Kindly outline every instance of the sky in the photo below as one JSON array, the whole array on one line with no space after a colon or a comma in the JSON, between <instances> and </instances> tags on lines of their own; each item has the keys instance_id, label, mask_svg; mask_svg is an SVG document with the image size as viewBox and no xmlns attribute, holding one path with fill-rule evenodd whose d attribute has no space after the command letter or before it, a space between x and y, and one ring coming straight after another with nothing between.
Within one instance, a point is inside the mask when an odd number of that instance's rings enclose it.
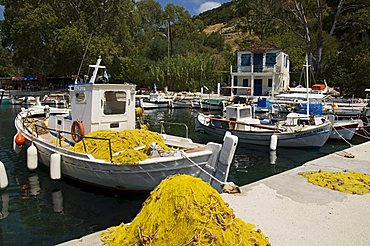
<instances>
[{"instance_id":1,"label":"sky","mask_svg":"<svg viewBox=\"0 0 370 246\"><path fill-rule=\"evenodd\" d=\"M189 12L192 16L197 15L208 10L219 7L223 3L231 1L229 0L215 0L211 1L203 0L157 0L161 5L163 7L167 5L169 3L171 3L185 7ZM3 15L4 7L0 5L0 19L3 19L4 17Z\"/></svg>"},{"instance_id":2,"label":"sky","mask_svg":"<svg viewBox=\"0 0 370 246\"><path fill-rule=\"evenodd\" d=\"M231 1L229 0L215 0L211 1L203 0L157 0L162 6L163 7L169 3L173 3L173 4L182 6L189 11L192 16L197 15L208 10L219 7L222 3L229 2Z\"/></svg>"}]
</instances>

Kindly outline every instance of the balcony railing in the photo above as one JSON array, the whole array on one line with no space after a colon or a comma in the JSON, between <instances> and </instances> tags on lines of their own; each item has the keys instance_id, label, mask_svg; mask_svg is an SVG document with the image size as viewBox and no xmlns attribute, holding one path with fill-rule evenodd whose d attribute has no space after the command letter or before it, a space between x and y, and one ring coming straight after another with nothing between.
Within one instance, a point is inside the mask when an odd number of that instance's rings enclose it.
<instances>
[{"instance_id":1,"label":"balcony railing","mask_svg":"<svg viewBox=\"0 0 370 246\"><path fill-rule=\"evenodd\" d=\"M281 67L276 65L272 66L266 66L261 65L259 66L254 65L252 66L231 66L231 72L234 73L252 73L250 72L259 73L273 72L280 73L281 71Z\"/></svg>"}]
</instances>

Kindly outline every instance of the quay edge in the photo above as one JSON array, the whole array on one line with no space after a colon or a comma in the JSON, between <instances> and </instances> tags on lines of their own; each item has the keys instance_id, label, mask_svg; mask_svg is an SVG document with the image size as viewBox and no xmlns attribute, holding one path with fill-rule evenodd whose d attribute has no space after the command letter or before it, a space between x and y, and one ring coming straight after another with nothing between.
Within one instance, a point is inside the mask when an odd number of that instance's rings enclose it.
<instances>
[{"instance_id":1,"label":"quay edge","mask_svg":"<svg viewBox=\"0 0 370 246\"><path fill-rule=\"evenodd\" d=\"M277 246L334 245L368 245L370 238L369 230L370 226L370 194L360 195L354 195L340 192L320 187L307 182L305 178L297 174L301 172L321 170L332 171L355 171L370 174L370 141L308 162L301 166L265 179L243 186L240 194L222 194L222 198L230 205L237 217L255 225L268 237L271 245ZM101 231L83 237L60 244L62 246L102 245L99 238ZM354 158L345 157L353 154Z\"/></svg>"},{"instance_id":2,"label":"quay edge","mask_svg":"<svg viewBox=\"0 0 370 246\"><path fill-rule=\"evenodd\" d=\"M370 141L308 162L301 166L265 179L241 187L241 193L236 195L222 194L222 198L232 207L236 216L249 223L256 225L269 239L271 245L277 246L334 245L368 245L370 238L369 230L370 226L370 194L360 195L353 195L317 186L307 182L305 178L297 173L308 171L314 171L321 170L337 172L347 170L370 174ZM354 158L344 157L352 154Z\"/></svg>"}]
</instances>

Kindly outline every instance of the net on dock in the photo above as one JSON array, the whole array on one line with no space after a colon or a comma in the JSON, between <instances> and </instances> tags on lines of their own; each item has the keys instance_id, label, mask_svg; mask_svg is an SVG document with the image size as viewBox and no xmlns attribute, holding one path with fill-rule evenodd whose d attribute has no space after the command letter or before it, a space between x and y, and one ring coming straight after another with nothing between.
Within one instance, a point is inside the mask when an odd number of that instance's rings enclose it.
<instances>
[{"instance_id":1,"label":"net on dock","mask_svg":"<svg viewBox=\"0 0 370 246\"><path fill-rule=\"evenodd\" d=\"M168 178L160 183L151 193L149 198L145 201L140 212L130 224L123 224L113 227L107 229L101 236L104 245L205 245L220 245L224 246L228 245L232 246L241 245L270 245L266 236L262 234L260 230L256 230L254 225L246 223L240 219L235 217L231 208L222 199L218 192L209 185L200 179L187 175L177 175Z\"/></svg>"},{"instance_id":2,"label":"net on dock","mask_svg":"<svg viewBox=\"0 0 370 246\"><path fill-rule=\"evenodd\" d=\"M313 184L323 187L342 192L353 194L357 194L361 195L366 193L370 193L370 175L362 173L356 172L333 172L323 171L319 170L314 172L304 172L299 174L307 178L307 181Z\"/></svg>"},{"instance_id":3,"label":"net on dock","mask_svg":"<svg viewBox=\"0 0 370 246\"><path fill-rule=\"evenodd\" d=\"M148 158L151 150L149 145L155 142L159 146L161 150L169 150L169 149L164 142L163 138L157 133L142 129L136 129L134 130L113 131L111 130L100 130L92 132L86 135L88 137L101 138L110 139L113 157L112 161L117 164L135 164ZM81 153L85 153L92 154L95 158L110 161L109 141L105 140L85 138L83 141L76 143L72 150Z\"/></svg>"}]
</instances>

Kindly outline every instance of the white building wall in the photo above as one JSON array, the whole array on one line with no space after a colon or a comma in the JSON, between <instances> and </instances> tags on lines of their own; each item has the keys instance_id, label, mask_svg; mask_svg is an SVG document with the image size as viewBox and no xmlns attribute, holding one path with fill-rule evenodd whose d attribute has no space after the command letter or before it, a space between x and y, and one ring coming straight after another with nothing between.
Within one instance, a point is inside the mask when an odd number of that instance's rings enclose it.
<instances>
[{"instance_id":1,"label":"white building wall","mask_svg":"<svg viewBox=\"0 0 370 246\"><path fill-rule=\"evenodd\" d=\"M253 94L254 95L256 94L255 89L253 85L255 79L262 79L262 95L271 95L272 87L268 86L268 80L272 78L272 85L275 90L275 94L280 91L284 89L284 87L288 86L290 77L289 74L289 67L290 67L288 55L283 52L279 50L271 50L273 51L263 52L263 68L262 72L253 72L253 52L247 51L241 51L237 53L237 65L231 68L232 83L231 86L232 94L243 95L248 95L247 89L243 85L243 79L248 79L249 95ZM276 53L276 62L274 67L266 67L266 53ZM250 66L241 66L243 54L251 54ZM233 82L236 77L236 82Z\"/></svg>"}]
</instances>

